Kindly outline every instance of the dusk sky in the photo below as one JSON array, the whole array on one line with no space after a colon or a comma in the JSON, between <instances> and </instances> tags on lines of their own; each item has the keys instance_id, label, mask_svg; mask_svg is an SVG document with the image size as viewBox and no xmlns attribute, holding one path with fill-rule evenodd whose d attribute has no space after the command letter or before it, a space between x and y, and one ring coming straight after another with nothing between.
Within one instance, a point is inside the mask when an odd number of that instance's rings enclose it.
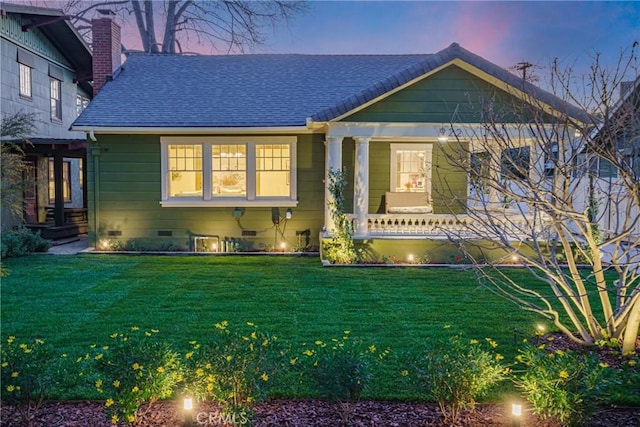
<instances>
[{"instance_id":1,"label":"dusk sky","mask_svg":"<svg viewBox=\"0 0 640 427\"><path fill-rule=\"evenodd\" d=\"M486 1L321 1L308 0L308 11L294 17L288 24L282 23L275 28L274 32L268 31L265 45L259 46L247 53L367 54L434 53L456 42L465 48L505 68L509 68L521 61L527 61L539 67L533 71L542 77L547 74L550 62L557 57L565 67L577 62L577 67L584 71L597 51L608 64L613 64L623 50L629 50L635 41L640 42L640 1L595 1L581 2L535 1L531 2L513 1L490 2ZM134 23L131 18L123 30L124 41L127 49L141 49ZM211 54L211 48L182 40L183 50ZM64 3L59 0L49 0L43 3L57 8ZM42 4L43 0L21 0L21 2Z\"/></svg>"},{"instance_id":2,"label":"dusk sky","mask_svg":"<svg viewBox=\"0 0 640 427\"><path fill-rule=\"evenodd\" d=\"M494 2L478 1L456 2L403 1L310 1L308 13L296 17L288 26L278 27L273 37L257 51L275 53L434 53L454 42L506 68L524 60L545 68L556 57L568 64L578 60L583 65L598 51L609 61L614 61L623 49L630 49L634 41L640 42L640 2Z\"/></svg>"}]
</instances>

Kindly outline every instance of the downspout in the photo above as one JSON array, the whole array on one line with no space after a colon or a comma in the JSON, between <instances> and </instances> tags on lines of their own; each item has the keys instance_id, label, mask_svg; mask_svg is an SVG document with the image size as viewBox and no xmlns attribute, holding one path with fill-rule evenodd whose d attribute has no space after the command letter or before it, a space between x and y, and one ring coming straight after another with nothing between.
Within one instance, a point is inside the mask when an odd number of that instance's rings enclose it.
<instances>
[{"instance_id":1,"label":"downspout","mask_svg":"<svg viewBox=\"0 0 640 427\"><path fill-rule=\"evenodd\" d=\"M100 205L99 200L100 178L99 162L100 154L100 148L95 144L91 149L91 153L93 160L93 176L94 180L93 185L93 225L94 235L93 244L94 248L98 248L98 241L99 207ZM92 129L88 135L90 141L96 143L97 139Z\"/></svg>"}]
</instances>

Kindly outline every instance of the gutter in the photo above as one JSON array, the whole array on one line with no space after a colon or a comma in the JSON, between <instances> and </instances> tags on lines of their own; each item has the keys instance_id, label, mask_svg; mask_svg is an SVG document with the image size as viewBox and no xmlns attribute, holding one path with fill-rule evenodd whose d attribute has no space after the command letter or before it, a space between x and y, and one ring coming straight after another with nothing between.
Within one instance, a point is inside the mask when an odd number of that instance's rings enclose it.
<instances>
[{"instance_id":1,"label":"gutter","mask_svg":"<svg viewBox=\"0 0 640 427\"><path fill-rule=\"evenodd\" d=\"M93 142L96 134L125 134L129 135L138 134L187 135L214 135L218 134L231 135L245 135L249 134L253 135L264 134L302 134L318 132L320 129L311 129L307 126L258 127L186 127L182 128L170 127L120 127L71 125L70 131L81 131L87 133Z\"/></svg>"}]
</instances>

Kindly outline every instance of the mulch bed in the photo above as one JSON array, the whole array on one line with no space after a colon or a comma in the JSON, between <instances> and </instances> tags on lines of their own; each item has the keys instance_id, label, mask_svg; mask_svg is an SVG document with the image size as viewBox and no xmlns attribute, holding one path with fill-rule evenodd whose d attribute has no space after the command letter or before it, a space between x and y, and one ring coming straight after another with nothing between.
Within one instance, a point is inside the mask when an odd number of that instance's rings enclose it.
<instances>
[{"instance_id":1,"label":"mulch bed","mask_svg":"<svg viewBox=\"0 0 640 427\"><path fill-rule=\"evenodd\" d=\"M363 401L353 405L350 426L357 427L403 427L446 426L437 405L417 403L385 402ZM255 427L336 427L344 425L333 403L316 400L273 400L256 406ZM111 423L103 403L95 401L54 401L45 403L34 413L32 427L110 427ZM474 412L463 412L456 426L480 427L489 426L512 426L512 422L504 405L481 404ZM152 406L136 425L140 427L175 427L184 425L184 414L175 402L160 402ZM640 408L613 408L600 410L587 426L593 427L625 427L640 426ZM201 403L194 411L193 426L232 426L219 415L219 407L213 404ZM15 408L7 405L2 405L0 426L5 427L25 426ZM544 422L529 413L524 416L521 426L556 427L552 422ZM243 425L242 420L237 420L237 426Z\"/></svg>"}]
</instances>

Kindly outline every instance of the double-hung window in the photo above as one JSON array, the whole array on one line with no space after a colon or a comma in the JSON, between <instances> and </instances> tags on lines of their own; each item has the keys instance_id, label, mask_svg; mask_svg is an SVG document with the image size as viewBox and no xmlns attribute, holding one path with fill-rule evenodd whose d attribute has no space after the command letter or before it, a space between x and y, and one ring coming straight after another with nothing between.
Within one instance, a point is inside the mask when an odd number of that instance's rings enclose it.
<instances>
[{"instance_id":1,"label":"double-hung window","mask_svg":"<svg viewBox=\"0 0 640 427\"><path fill-rule=\"evenodd\" d=\"M296 137L284 136L274 137L261 136L257 137L161 137L162 197L161 206L280 206L284 207L297 205L296 170Z\"/></svg>"},{"instance_id":2,"label":"double-hung window","mask_svg":"<svg viewBox=\"0 0 640 427\"><path fill-rule=\"evenodd\" d=\"M27 98L32 98L32 68L25 64L19 63L19 96Z\"/></svg>"},{"instance_id":3,"label":"double-hung window","mask_svg":"<svg viewBox=\"0 0 640 427\"><path fill-rule=\"evenodd\" d=\"M19 96L28 99L32 99L32 72L35 63L33 55L21 49L18 49L17 53L19 84Z\"/></svg>"},{"instance_id":4,"label":"double-hung window","mask_svg":"<svg viewBox=\"0 0 640 427\"><path fill-rule=\"evenodd\" d=\"M61 88L61 81L53 77L50 77L50 89L51 111L51 120L56 121L62 121L62 111Z\"/></svg>"},{"instance_id":5,"label":"double-hung window","mask_svg":"<svg viewBox=\"0 0 640 427\"><path fill-rule=\"evenodd\" d=\"M391 175L390 190L396 192L422 192L427 193L429 198L431 197L432 154L433 144L424 144L408 143L406 144L391 144L391 157L390 162L391 168Z\"/></svg>"}]
</instances>

